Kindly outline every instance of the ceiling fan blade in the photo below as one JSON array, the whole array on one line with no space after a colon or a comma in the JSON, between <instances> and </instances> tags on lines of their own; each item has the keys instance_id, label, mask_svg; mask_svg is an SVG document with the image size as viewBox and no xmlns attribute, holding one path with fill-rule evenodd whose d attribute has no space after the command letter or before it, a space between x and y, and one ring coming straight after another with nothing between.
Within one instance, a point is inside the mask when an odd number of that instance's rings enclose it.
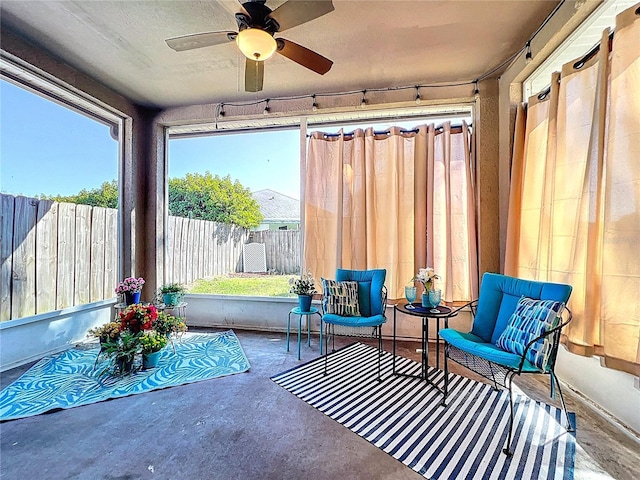
<instances>
[{"instance_id":1,"label":"ceiling fan blade","mask_svg":"<svg viewBox=\"0 0 640 480\"><path fill-rule=\"evenodd\" d=\"M273 11L269 16L278 22L280 27L278 31L282 31L307 22L331 12L334 8L332 1L328 0L308 1L288 0Z\"/></svg>"},{"instance_id":2,"label":"ceiling fan blade","mask_svg":"<svg viewBox=\"0 0 640 480\"><path fill-rule=\"evenodd\" d=\"M178 52L188 50L211 46L226 43L233 40L228 35L236 35L236 32L230 31L218 31L216 32L210 32L187 35L166 39L165 41L169 47Z\"/></svg>"},{"instance_id":3,"label":"ceiling fan blade","mask_svg":"<svg viewBox=\"0 0 640 480\"><path fill-rule=\"evenodd\" d=\"M261 91L263 87L264 71L264 61L255 61L247 58L245 65L245 91L250 92L257 92Z\"/></svg>"},{"instance_id":4,"label":"ceiling fan blade","mask_svg":"<svg viewBox=\"0 0 640 480\"><path fill-rule=\"evenodd\" d=\"M331 69L333 62L325 57L317 53L291 41L280 38L276 39L278 47L277 52L295 62L319 74L323 75Z\"/></svg>"}]
</instances>

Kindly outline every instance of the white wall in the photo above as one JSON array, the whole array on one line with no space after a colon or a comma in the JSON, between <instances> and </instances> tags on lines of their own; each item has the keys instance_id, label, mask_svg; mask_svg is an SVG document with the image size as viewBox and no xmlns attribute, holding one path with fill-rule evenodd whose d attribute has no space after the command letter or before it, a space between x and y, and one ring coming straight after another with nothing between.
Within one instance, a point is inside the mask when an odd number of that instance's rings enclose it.
<instances>
[{"instance_id":1,"label":"white wall","mask_svg":"<svg viewBox=\"0 0 640 480\"><path fill-rule=\"evenodd\" d=\"M4 371L15 367L65 350L85 339L89 329L108 322L113 318L113 300L108 300L48 313L4 322L0 322L0 371Z\"/></svg>"},{"instance_id":2,"label":"white wall","mask_svg":"<svg viewBox=\"0 0 640 480\"><path fill-rule=\"evenodd\" d=\"M563 346L559 350L556 368L556 373L561 380L606 411L627 427L633 430L640 435L640 387L638 377L622 372L602 367L597 357L584 357L567 352Z\"/></svg>"},{"instance_id":3,"label":"white wall","mask_svg":"<svg viewBox=\"0 0 640 480\"><path fill-rule=\"evenodd\" d=\"M237 328L252 330L285 332L286 328L288 315L291 309L297 306L297 298L273 297L254 297L219 295L187 295L184 300L188 303L187 312L187 322L189 326ZM421 336L421 318L397 314L397 338L419 340ZM468 331L471 325L471 320L469 312L465 312L450 321L449 325L453 328ZM393 307L388 305L386 313L387 322L383 327L383 336L390 339L393 334ZM317 333L319 329L319 315L312 315L311 331ZM430 323L430 338L435 339L435 323L431 318ZM292 332L297 330L297 316L291 315ZM320 310L319 301L314 301L313 305ZM307 328L304 322L302 328Z\"/></svg>"},{"instance_id":4,"label":"white wall","mask_svg":"<svg viewBox=\"0 0 640 480\"><path fill-rule=\"evenodd\" d=\"M188 303L187 312L187 325L202 327L224 327L277 332L287 332L287 318L291 309L298 305L298 298L272 297L250 297L226 295L186 295L184 300ZM397 337L416 340L421 338L421 318L398 314L397 321ZM468 331L471 326L471 317L466 311L450 321L449 325L453 328ZM393 307L389 306L386 313L387 321L382 330L383 336L390 338L393 334ZM317 314L312 317L311 331L317 333L320 327L320 320ZM435 338L435 322L430 320L430 338ZM292 327L298 323L297 316L291 315ZM318 301L314 301L313 306L320 310L320 305Z\"/></svg>"}]
</instances>

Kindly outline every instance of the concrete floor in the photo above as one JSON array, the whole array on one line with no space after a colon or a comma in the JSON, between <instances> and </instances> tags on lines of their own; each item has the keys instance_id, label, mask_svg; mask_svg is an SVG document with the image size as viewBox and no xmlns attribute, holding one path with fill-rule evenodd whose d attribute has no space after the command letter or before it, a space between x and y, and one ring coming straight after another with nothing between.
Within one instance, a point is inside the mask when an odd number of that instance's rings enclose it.
<instances>
[{"instance_id":1,"label":"concrete floor","mask_svg":"<svg viewBox=\"0 0 640 480\"><path fill-rule=\"evenodd\" d=\"M249 372L8 422L0 423L0 478L5 479L245 479L418 479L423 478L399 462L273 383L270 376L300 364L296 359L295 339L290 353L286 352L284 334L236 331L251 365ZM567 391L569 408L578 414L578 447L575 479L637 479L640 471L640 443L610 424ZM548 401L547 379L519 381L521 388L533 398ZM403 342L397 351L401 355L418 360L417 343ZM303 344L301 362L318 357L318 338L313 336L311 349ZM27 369L28 365L1 374L1 387L8 385ZM355 339L339 338L336 346L351 343ZM385 342L385 349L391 352L391 342Z\"/></svg>"}]
</instances>

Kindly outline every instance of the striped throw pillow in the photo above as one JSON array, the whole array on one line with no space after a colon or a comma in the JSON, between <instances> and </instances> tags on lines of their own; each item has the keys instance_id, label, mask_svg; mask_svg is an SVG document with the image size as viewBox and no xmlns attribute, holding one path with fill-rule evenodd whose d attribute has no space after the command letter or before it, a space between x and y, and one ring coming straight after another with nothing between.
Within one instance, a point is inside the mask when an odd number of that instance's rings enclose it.
<instances>
[{"instance_id":1,"label":"striped throw pillow","mask_svg":"<svg viewBox=\"0 0 640 480\"><path fill-rule=\"evenodd\" d=\"M326 313L330 313L342 316L360 316L360 312L358 298L358 283L354 281L347 281L339 282L322 278L323 292L323 308Z\"/></svg>"},{"instance_id":2,"label":"striped throw pillow","mask_svg":"<svg viewBox=\"0 0 640 480\"><path fill-rule=\"evenodd\" d=\"M559 323L561 314L564 308L564 303L551 300L537 300L521 297L505 329L497 340L496 345L506 351L522 356L526 347L535 338L556 327ZM552 339L548 336L534 343L527 352L526 357L529 362L546 372L549 363L552 346Z\"/></svg>"}]
</instances>

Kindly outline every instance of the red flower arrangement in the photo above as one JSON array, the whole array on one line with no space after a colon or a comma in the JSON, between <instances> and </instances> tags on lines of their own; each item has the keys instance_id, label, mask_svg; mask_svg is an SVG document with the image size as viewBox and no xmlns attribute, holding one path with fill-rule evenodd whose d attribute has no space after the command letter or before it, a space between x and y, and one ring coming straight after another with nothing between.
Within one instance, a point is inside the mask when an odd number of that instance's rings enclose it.
<instances>
[{"instance_id":1,"label":"red flower arrangement","mask_svg":"<svg viewBox=\"0 0 640 480\"><path fill-rule=\"evenodd\" d=\"M123 311L119 313L119 319L123 330L127 329L134 334L144 330L150 330L153 328L153 324L158 317L158 313L156 307L152 305L135 304L129 306Z\"/></svg>"}]
</instances>

